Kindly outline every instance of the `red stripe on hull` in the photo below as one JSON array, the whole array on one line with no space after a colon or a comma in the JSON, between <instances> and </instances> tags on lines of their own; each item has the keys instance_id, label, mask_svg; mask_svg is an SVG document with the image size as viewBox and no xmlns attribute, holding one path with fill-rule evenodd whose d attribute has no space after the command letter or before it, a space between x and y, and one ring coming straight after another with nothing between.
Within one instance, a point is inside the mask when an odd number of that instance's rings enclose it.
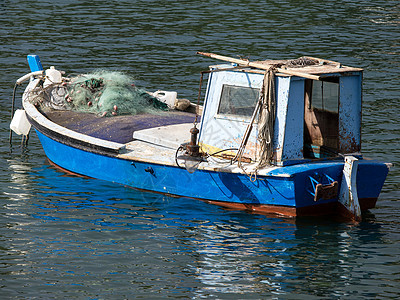
<instances>
[{"instance_id":1,"label":"red stripe on hull","mask_svg":"<svg viewBox=\"0 0 400 300\"><path fill-rule=\"evenodd\" d=\"M47 162L52 166L60 170L68 175L80 177L88 179L90 178L92 177L90 177L73 172L66 169L62 167L61 167L53 162L48 158L47 157Z\"/></svg>"},{"instance_id":2,"label":"red stripe on hull","mask_svg":"<svg viewBox=\"0 0 400 300\"><path fill-rule=\"evenodd\" d=\"M209 200L205 202L212 204L224 207L225 208L237 210L244 210L249 212L270 215L268 214L280 215L288 217L309 216L331 215L337 212L337 202L322 204L318 204L314 206L299 208L283 206L272 205L252 204L231 203Z\"/></svg>"},{"instance_id":3,"label":"red stripe on hull","mask_svg":"<svg viewBox=\"0 0 400 300\"><path fill-rule=\"evenodd\" d=\"M375 208L377 200L377 198L363 198L358 200L360 205L361 211L364 211L370 209Z\"/></svg>"},{"instance_id":4,"label":"red stripe on hull","mask_svg":"<svg viewBox=\"0 0 400 300\"><path fill-rule=\"evenodd\" d=\"M292 207L271 205L253 204L231 203L218 201L208 200L205 202L212 204L235 210L243 210L248 211L253 213L266 214L275 214L284 216L289 217L312 216L337 215L344 215L340 206L338 202L334 202L321 204L317 204L312 206L298 208ZM365 198L359 200L361 209L363 211L374 208L377 198Z\"/></svg>"}]
</instances>

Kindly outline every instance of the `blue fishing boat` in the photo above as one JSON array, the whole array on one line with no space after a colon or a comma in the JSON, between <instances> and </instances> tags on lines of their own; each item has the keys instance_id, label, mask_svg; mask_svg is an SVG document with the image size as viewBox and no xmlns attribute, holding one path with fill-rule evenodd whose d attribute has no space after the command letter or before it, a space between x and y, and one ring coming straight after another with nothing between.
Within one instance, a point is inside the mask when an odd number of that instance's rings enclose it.
<instances>
[{"instance_id":1,"label":"blue fishing boat","mask_svg":"<svg viewBox=\"0 0 400 300\"><path fill-rule=\"evenodd\" d=\"M105 89L111 81L102 77L92 78L86 75L79 80L69 78L53 67L44 71L38 56L28 55L31 72L17 80L16 86L29 79L22 100L23 110L18 110L12 122L15 132L28 135L30 124L34 127L48 159L55 165L69 172L113 182L138 189L175 196L198 199L228 208L248 210L252 212L290 216L329 215L344 215L359 222L363 211L374 208L391 164L365 158L361 153L362 69L342 65L337 62L310 57L287 60L252 61L199 52L199 54L223 61L201 73L198 104L177 98L175 92L144 93L144 101L154 110L137 110L128 114L122 110L123 104L111 106L103 112L93 110L94 106L101 109L101 98L107 93ZM73 105L83 93L87 108L79 110ZM209 80L204 89L202 84L205 75ZM200 102L201 90L205 90L204 100ZM129 95L123 102L129 103Z\"/></svg>"}]
</instances>

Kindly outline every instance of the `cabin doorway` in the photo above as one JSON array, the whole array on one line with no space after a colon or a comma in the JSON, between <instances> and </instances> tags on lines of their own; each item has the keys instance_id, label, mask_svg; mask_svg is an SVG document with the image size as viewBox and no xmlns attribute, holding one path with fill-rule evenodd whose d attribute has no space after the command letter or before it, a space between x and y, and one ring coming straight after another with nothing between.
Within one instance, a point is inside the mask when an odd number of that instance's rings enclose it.
<instances>
[{"instance_id":1,"label":"cabin doorway","mask_svg":"<svg viewBox=\"0 0 400 300\"><path fill-rule=\"evenodd\" d=\"M325 157L336 156L338 151L339 121L339 77L332 77L321 80L317 80L305 79L304 135L304 158L321 158Z\"/></svg>"}]
</instances>

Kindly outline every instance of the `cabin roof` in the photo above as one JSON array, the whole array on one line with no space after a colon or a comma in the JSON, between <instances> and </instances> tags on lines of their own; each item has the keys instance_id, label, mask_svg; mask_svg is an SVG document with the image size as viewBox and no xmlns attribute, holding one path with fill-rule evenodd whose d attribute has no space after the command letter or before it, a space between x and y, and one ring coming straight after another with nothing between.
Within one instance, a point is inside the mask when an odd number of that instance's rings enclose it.
<instances>
[{"instance_id":1,"label":"cabin roof","mask_svg":"<svg viewBox=\"0 0 400 300\"><path fill-rule=\"evenodd\" d=\"M260 73L264 73L271 68L274 68L277 73L282 74L298 76L313 79L319 80L327 76L330 77L330 75L343 73L356 72L360 72L364 69L345 66L338 62L313 57L305 56L296 59L286 60L273 60L251 61L244 59L238 59L211 53L197 52L200 54L232 63L229 68L233 68L239 71ZM228 68L226 65L209 66L211 70Z\"/></svg>"},{"instance_id":2,"label":"cabin roof","mask_svg":"<svg viewBox=\"0 0 400 300\"><path fill-rule=\"evenodd\" d=\"M347 72L356 72L363 71L363 69L343 65L339 62L332 61L318 58L304 56L297 59L291 60L274 60L254 61L254 65L260 64L265 68L276 66L289 71L295 71L311 75L320 74L342 73Z\"/></svg>"}]
</instances>

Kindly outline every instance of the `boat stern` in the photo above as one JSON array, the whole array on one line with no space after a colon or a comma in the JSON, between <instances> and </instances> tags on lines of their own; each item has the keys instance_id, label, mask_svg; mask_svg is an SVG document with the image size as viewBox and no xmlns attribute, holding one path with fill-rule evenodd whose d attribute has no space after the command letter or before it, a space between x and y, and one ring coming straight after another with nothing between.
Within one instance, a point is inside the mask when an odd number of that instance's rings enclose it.
<instances>
[{"instance_id":1,"label":"boat stern","mask_svg":"<svg viewBox=\"0 0 400 300\"><path fill-rule=\"evenodd\" d=\"M362 211L374 208L387 176L391 164L380 162L375 160L363 159L358 159L348 155L343 161L339 161L320 163L310 163L292 167L296 193L296 210L298 216L305 215L314 215L345 214L356 220L360 220Z\"/></svg>"},{"instance_id":2,"label":"boat stern","mask_svg":"<svg viewBox=\"0 0 400 300\"><path fill-rule=\"evenodd\" d=\"M379 161L373 160L369 160L365 159L358 164L357 179L357 190L360 206L362 211L374 208L387 176L391 166L393 166L389 163L384 163Z\"/></svg>"}]
</instances>

